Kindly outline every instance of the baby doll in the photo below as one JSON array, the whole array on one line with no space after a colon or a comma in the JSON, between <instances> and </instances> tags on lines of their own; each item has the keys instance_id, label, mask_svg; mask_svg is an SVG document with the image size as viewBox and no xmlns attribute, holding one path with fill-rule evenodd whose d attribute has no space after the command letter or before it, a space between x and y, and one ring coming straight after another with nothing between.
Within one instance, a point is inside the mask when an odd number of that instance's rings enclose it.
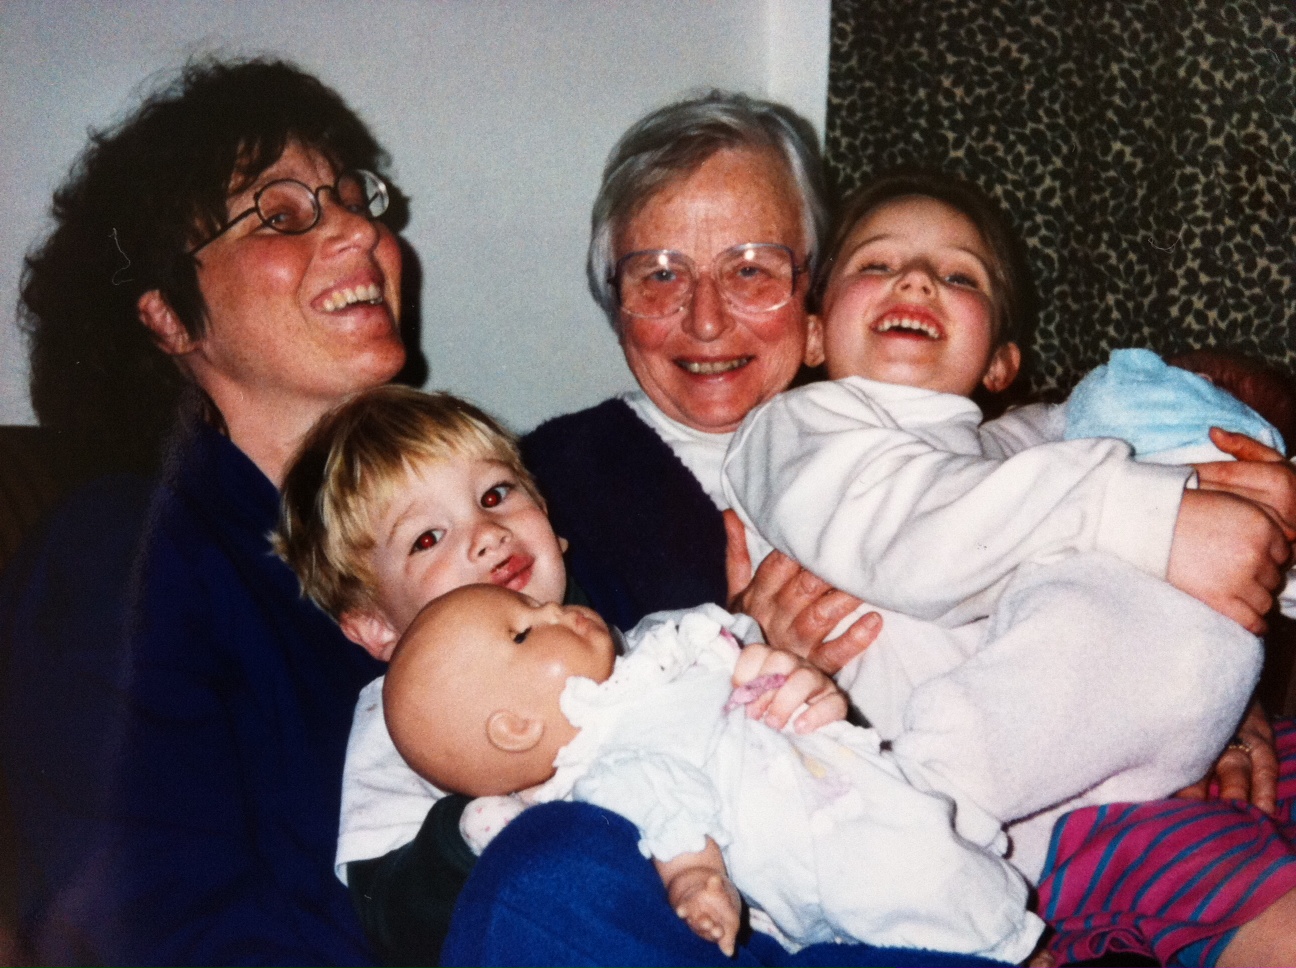
<instances>
[{"instance_id":1,"label":"baby doll","mask_svg":"<svg viewBox=\"0 0 1296 968\"><path fill-rule=\"evenodd\" d=\"M639 826L641 850L659 866L671 903L696 931L732 953L740 912L739 892L768 915L793 944L849 939L967 952L1015 962L1027 957L1043 927L1026 909L1026 885L1006 861L955 834L951 800L911 786L874 731L838 720L805 735L748 718L741 705L776 683L755 681L735 692L730 685L738 662L762 663L763 645L740 647L734 632L751 635L754 625L712 606L651 616L629 634L629 654L618 659L609 629L595 613L581 607L545 604L498 586L463 587L432 602L412 623L393 655L383 694L393 742L414 769L436 786L478 796L520 793L527 803L572 797L613 809ZM1005 844L995 819L977 817L986 837Z\"/></svg>"}]
</instances>

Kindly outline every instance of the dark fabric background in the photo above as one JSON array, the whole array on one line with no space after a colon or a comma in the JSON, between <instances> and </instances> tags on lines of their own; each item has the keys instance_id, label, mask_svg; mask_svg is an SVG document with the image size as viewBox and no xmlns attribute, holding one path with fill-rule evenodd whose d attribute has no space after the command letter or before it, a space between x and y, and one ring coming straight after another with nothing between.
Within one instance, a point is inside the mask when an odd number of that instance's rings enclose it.
<instances>
[{"instance_id":1,"label":"dark fabric background","mask_svg":"<svg viewBox=\"0 0 1296 968\"><path fill-rule=\"evenodd\" d=\"M1296 365L1296 103L1296 1L1287 0L833 0L826 156L842 190L850 190L875 172L900 164L919 163L951 170L979 184L1004 204L1024 238L1040 302L1032 387L1066 389L1114 348L1143 345L1162 353L1218 345L1262 356L1289 369Z\"/></svg>"}]
</instances>

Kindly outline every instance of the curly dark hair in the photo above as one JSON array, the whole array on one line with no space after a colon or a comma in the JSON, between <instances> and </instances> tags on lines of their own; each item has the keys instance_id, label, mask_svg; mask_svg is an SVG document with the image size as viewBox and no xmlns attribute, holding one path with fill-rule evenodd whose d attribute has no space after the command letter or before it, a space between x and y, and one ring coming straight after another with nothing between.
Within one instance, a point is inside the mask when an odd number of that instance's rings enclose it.
<instances>
[{"instance_id":1,"label":"curly dark hair","mask_svg":"<svg viewBox=\"0 0 1296 968\"><path fill-rule=\"evenodd\" d=\"M20 321L29 339L32 404L40 422L97 469L149 469L155 465L187 380L139 320L137 304L141 294L158 289L193 338L203 335L208 317L189 248L224 225L228 200L275 162L290 141L319 153L337 169L360 167L382 172L388 157L363 123L336 92L290 63L260 59L231 61L205 59L192 62L177 76L154 92L125 121L91 134L89 143L52 199L53 230L26 258L21 283Z\"/></svg>"}]
</instances>

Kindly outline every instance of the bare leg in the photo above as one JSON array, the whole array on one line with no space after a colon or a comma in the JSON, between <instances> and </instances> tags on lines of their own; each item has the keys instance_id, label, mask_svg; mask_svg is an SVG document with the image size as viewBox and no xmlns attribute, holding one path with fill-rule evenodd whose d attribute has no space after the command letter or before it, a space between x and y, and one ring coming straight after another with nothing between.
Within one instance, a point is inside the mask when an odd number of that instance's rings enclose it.
<instances>
[{"instance_id":1,"label":"bare leg","mask_svg":"<svg viewBox=\"0 0 1296 968\"><path fill-rule=\"evenodd\" d=\"M1280 898L1260 915L1243 925L1219 957L1218 966L1285 966L1296 965L1296 890L1292 890Z\"/></svg>"}]
</instances>

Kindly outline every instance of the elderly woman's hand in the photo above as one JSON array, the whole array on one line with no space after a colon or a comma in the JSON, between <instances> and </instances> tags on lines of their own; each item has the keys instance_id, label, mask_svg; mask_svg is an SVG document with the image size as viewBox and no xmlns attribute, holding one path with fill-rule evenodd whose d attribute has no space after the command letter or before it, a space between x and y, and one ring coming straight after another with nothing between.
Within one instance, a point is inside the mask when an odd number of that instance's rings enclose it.
<instances>
[{"instance_id":1,"label":"elderly woman's hand","mask_svg":"<svg viewBox=\"0 0 1296 968\"><path fill-rule=\"evenodd\" d=\"M730 610L751 615L760 625L769 644L804 657L828 675L833 675L872 644L881 630L882 618L875 612L869 612L857 620L839 637L828 642L824 641L842 619L859 607L861 601L832 587L778 551L771 552L753 574L743 524L735 512L726 509L724 516L727 538L727 572Z\"/></svg>"},{"instance_id":2,"label":"elderly woman's hand","mask_svg":"<svg viewBox=\"0 0 1296 968\"><path fill-rule=\"evenodd\" d=\"M1203 800L1212 797L1248 801L1267 814L1274 815L1276 811L1276 794L1279 769L1272 728L1259 702L1254 702L1239 728L1234 741L1225 748L1208 774L1197 783L1180 791L1177 796L1188 799ZM1212 791L1212 784L1217 784L1216 790Z\"/></svg>"}]
</instances>

